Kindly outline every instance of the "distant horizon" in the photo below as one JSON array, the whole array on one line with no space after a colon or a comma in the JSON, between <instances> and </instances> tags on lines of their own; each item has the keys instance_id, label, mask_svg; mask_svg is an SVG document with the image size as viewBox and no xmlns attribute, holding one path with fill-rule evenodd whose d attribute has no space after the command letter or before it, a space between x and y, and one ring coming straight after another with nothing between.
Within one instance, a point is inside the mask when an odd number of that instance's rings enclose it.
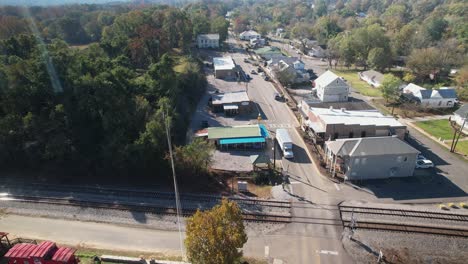
<instances>
[{"instance_id":1,"label":"distant horizon","mask_svg":"<svg viewBox=\"0 0 468 264\"><path fill-rule=\"evenodd\" d=\"M56 6L60 5L81 4L104 4L114 2L136 2L138 1L128 0L0 0L0 7L3 6ZM146 1L148 0L144 0L142 1Z\"/></svg>"}]
</instances>

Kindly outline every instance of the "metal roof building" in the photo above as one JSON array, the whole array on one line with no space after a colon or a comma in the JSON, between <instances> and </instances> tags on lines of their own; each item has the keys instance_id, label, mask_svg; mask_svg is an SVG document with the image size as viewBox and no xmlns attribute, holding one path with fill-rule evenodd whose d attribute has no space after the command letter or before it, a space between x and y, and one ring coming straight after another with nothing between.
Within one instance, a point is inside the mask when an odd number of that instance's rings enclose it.
<instances>
[{"instance_id":1,"label":"metal roof building","mask_svg":"<svg viewBox=\"0 0 468 264\"><path fill-rule=\"evenodd\" d=\"M232 57L228 56L230 57L213 57L214 73L215 77L220 79L229 77L231 78L236 77L236 67L235 63L232 58Z\"/></svg>"},{"instance_id":2,"label":"metal roof building","mask_svg":"<svg viewBox=\"0 0 468 264\"><path fill-rule=\"evenodd\" d=\"M208 140L214 140L218 146L237 145L242 144L242 148L246 146L243 144L256 144L260 147L263 147L263 145L266 141L266 139L269 135L268 131L264 125L244 125L240 126L218 127L208 127Z\"/></svg>"},{"instance_id":3,"label":"metal roof building","mask_svg":"<svg viewBox=\"0 0 468 264\"><path fill-rule=\"evenodd\" d=\"M343 108L339 109L329 108L315 108L305 104L301 106L301 111L305 114L305 118L302 122L306 129L311 130L316 136L319 141L326 140L333 140L339 138L375 137L380 137L385 136L396 135L401 139L405 138L406 130L406 126L397 121L393 116L386 116L375 110L364 110L356 111Z\"/></svg>"}]
</instances>

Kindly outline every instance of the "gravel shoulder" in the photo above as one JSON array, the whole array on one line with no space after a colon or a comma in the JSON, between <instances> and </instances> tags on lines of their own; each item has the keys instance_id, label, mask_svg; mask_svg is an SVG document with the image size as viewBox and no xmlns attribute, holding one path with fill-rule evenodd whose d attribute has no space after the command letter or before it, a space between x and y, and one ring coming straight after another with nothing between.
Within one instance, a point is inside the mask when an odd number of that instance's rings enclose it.
<instances>
[{"instance_id":1,"label":"gravel shoulder","mask_svg":"<svg viewBox=\"0 0 468 264\"><path fill-rule=\"evenodd\" d=\"M110 209L102 209L85 207L41 204L23 202L9 201L0 201L0 209L3 214L12 214L47 218L73 220L88 222L105 223L126 226L135 226L141 228L170 231L174 231L178 230L177 217L170 215L160 215L148 213ZM264 223L244 222L247 232L258 235L263 234L268 234L284 227L286 224ZM186 218L182 218L182 229L185 230L185 222Z\"/></svg>"},{"instance_id":2,"label":"gravel shoulder","mask_svg":"<svg viewBox=\"0 0 468 264\"><path fill-rule=\"evenodd\" d=\"M468 258L468 238L464 238L441 236L408 233L360 230L356 230L351 241L348 236L350 229L345 229L342 240L344 248L356 263L377 263L379 251L382 251L385 259L385 263L447 263L445 264L465 263Z\"/></svg>"}]
</instances>

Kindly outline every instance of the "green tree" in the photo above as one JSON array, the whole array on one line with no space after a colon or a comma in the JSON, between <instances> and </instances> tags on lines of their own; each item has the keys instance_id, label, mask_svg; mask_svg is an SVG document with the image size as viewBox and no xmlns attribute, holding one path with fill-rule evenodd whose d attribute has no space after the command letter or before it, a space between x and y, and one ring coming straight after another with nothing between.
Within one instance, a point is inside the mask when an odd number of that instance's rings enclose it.
<instances>
[{"instance_id":1,"label":"green tree","mask_svg":"<svg viewBox=\"0 0 468 264\"><path fill-rule=\"evenodd\" d=\"M393 75L391 74L385 74L382 83L379 87L382 93L383 98L385 99L387 103L396 104L394 103L398 102L400 96L399 92L399 88L401 84L401 80Z\"/></svg>"},{"instance_id":2,"label":"green tree","mask_svg":"<svg viewBox=\"0 0 468 264\"><path fill-rule=\"evenodd\" d=\"M238 250L247 242L247 237L243 223L241 210L238 205L234 202L223 199L221 204L208 211L203 212L197 211L192 217L187 220L187 227L185 243L187 249L187 253L189 261L195 264L228 264L237 263L242 255Z\"/></svg>"},{"instance_id":3,"label":"green tree","mask_svg":"<svg viewBox=\"0 0 468 264\"><path fill-rule=\"evenodd\" d=\"M423 27L425 33L429 36L432 41L439 41L442 37L448 25L448 23L444 18L440 17L433 17L435 18L431 18L424 22Z\"/></svg>"},{"instance_id":4,"label":"green tree","mask_svg":"<svg viewBox=\"0 0 468 264\"><path fill-rule=\"evenodd\" d=\"M327 14L327 4L325 0L321 0L317 1L314 8L314 13L315 11L316 16L321 17Z\"/></svg>"},{"instance_id":5,"label":"green tree","mask_svg":"<svg viewBox=\"0 0 468 264\"><path fill-rule=\"evenodd\" d=\"M184 146L179 146L175 148L175 160L176 168L181 171L185 174L190 174L194 176L198 176L202 173L207 172L209 167L212 162L212 157L214 149L213 145L206 141L198 138L193 141L189 144Z\"/></svg>"},{"instance_id":6,"label":"green tree","mask_svg":"<svg viewBox=\"0 0 468 264\"><path fill-rule=\"evenodd\" d=\"M391 66L392 54L390 53L388 49L387 51L382 48L374 48L370 50L369 55L367 62L367 63L371 68L376 69L380 71L382 71L386 68Z\"/></svg>"},{"instance_id":7,"label":"green tree","mask_svg":"<svg viewBox=\"0 0 468 264\"><path fill-rule=\"evenodd\" d=\"M219 16L217 17L211 21L211 32L214 33L218 33L220 37L220 41L225 41L228 35L229 22L223 17L221 16Z\"/></svg>"}]
</instances>

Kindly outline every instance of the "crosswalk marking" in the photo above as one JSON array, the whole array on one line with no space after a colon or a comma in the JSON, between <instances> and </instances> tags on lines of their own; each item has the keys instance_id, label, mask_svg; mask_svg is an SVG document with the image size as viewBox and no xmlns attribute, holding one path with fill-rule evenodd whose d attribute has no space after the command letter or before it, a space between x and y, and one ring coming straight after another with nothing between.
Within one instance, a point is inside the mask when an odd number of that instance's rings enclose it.
<instances>
[{"instance_id":1,"label":"crosswalk marking","mask_svg":"<svg viewBox=\"0 0 468 264\"><path fill-rule=\"evenodd\" d=\"M267 126L270 128L291 128L294 126L290 124L268 124Z\"/></svg>"},{"instance_id":2,"label":"crosswalk marking","mask_svg":"<svg viewBox=\"0 0 468 264\"><path fill-rule=\"evenodd\" d=\"M334 256L338 255L338 252L336 251L320 250L321 251L316 250L316 253L330 255L336 255Z\"/></svg>"}]
</instances>

